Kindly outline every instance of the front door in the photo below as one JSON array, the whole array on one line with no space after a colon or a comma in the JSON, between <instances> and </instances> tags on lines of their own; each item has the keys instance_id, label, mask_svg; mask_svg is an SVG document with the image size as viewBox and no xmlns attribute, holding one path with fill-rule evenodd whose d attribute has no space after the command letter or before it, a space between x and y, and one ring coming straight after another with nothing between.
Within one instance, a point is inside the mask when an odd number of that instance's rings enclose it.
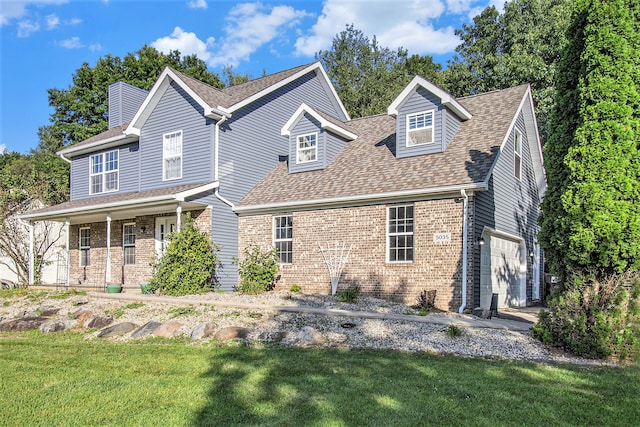
<instances>
[{"instance_id":1,"label":"front door","mask_svg":"<svg viewBox=\"0 0 640 427\"><path fill-rule=\"evenodd\" d=\"M157 217L156 220L155 236L156 244L156 254L160 257L163 255L168 245L168 240L167 236L171 233L176 232L176 217Z\"/></svg>"}]
</instances>

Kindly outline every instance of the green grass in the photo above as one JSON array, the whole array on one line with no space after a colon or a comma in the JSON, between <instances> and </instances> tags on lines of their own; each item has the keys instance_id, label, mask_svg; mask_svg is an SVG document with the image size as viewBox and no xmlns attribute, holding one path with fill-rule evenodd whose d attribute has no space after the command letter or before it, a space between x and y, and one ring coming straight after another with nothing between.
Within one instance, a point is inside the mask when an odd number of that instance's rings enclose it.
<instances>
[{"instance_id":1,"label":"green grass","mask_svg":"<svg viewBox=\"0 0 640 427\"><path fill-rule=\"evenodd\" d=\"M202 425L345 426L469 425L480 426L510 425L545 426L582 425L635 426L640 418L640 367L604 368L541 365L412 353L307 349L277 347L260 349L241 346L187 345L183 339L176 342L156 339L132 343L113 343L96 340L88 341L76 334L47 335L32 332L0 336L0 425L198 426Z\"/></svg>"},{"instance_id":2,"label":"green grass","mask_svg":"<svg viewBox=\"0 0 640 427\"><path fill-rule=\"evenodd\" d=\"M144 306L145 304L141 302L133 302L117 308L117 309L110 311L105 311L105 314L109 314L113 316L113 317L117 319L121 317L125 314L126 310L132 310L140 308Z\"/></svg>"}]
</instances>

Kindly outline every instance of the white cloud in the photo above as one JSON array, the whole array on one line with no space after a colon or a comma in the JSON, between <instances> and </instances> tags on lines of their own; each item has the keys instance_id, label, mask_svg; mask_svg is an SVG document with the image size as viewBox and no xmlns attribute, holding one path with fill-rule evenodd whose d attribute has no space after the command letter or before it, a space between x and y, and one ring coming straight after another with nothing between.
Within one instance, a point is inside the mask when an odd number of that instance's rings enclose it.
<instances>
[{"instance_id":1,"label":"white cloud","mask_svg":"<svg viewBox=\"0 0 640 427\"><path fill-rule=\"evenodd\" d=\"M386 2L331 0L326 0L321 14L309 33L301 36L296 41L295 46L297 55L313 56L317 51L330 48L334 36L344 30L346 25L352 24L370 38L375 35L382 46L394 49L400 47L408 49L410 54L433 54L451 52L459 42L452 27L434 28L432 21L445 13L445 5L439 0L423 0ZM449 0L449 6L461 10L468 0Z\"/></svg>"},{"instance_id":2,"label":"white cloud","mask_svg":"<svg viewBox=\"0 0 640 427\"><path fill-rule=\"evenodd\" d=\"M171 35L160 38L151 43L151 46L166 54L173 50L179 50L181 54L185 56L194 54L199 58L205 61L209 60L211 53L207 50L213 46L215 39L210 37L204 42L197 37L195 33L183 31L180 27L175 27L175 28Z\"/></svg>"},{"instance_id":3,"label":"white cloud","mask_svg":"<svg viewBox=\"0 0 640 427\"><path fill-rule=\"evenodd\" d=\"M471 7L472 0L446 0L447 6L447 11L456 14L460 14L470 11Z\"/></svg>"},{"instance_id":4,"label":"white cloud","mask_svg":"<svg viewBox=\"0 0 640 427\"><path fill-rule=\"evenodd\" d=\"M40 25L38 22L34 22L29 20L26 21L22 21L18 23L18 29L17 36L21 38L25 38L30 36L34 32L40 31Z\"/></svg>"},{"instance_id":5,"label":"white cloud","mask_svg":"<svg viewBox=\"0 0 640 427\"><path fill-rule=\"evenodd\" d=\"M7 148L6 144L0 144L0 154L3 154L7 152Z\"/></svg>"},{"instance_id":6,"label":"white cloud","mask_svg":"<svg viewBox=\"0 0 640 427\"><path fill-rule=\"evenodd\" d=\"M52 30L60 24L60 19L54 14L50 14L52 15L47 15L45 18L48 30Z\"/></svg>"},{"instance_id":7,"label":"white cloud","mask_svg":"<svg viewBox=\"0 0 640 427\"><path fill-rule=\"evenodd\" d=\"M193 1L189 1L187 4L189 8L200 9L207 9L208 7L206 0L191 0Z\"/></svg>"},{"instance_id":8,"label":"white cloud","mask_svg":"<svg viewBox=\"0 0 640 427\"><path fill-rule=\"evenodd\" d=\"M67 49L74 49L83 48L84 46L81 42L79 38L80 37L71 37L71 38L64 40L60 42L59 43L60 46Z\"/></svg>"},{"instance_id":9,"label":"white cloud","mask_svg":"<svg viewBox=\"0 0 640 427\"><path fill-rule=\"evenodd\" d=\"M27 9L31 6L56 5L67 3L69 1L67 0L4 0L0 4L0 26L8 24L11 20L23 18L28 13Z\"/></svg>"},{"instance_id":10,"label":"white cloud","mask_svg":"<svg viewBox=\"0 0 640 427\"><path fill-rule=\"evenodd\" d=\"M89 45L89 50L93 52L97 52L102 50L103 49L102 45L98 43L94 43Z\"/></svg>"},{"instance_id":11,"label":"white cloud","mask_svg":"<svg viewBox=\"0 0 640 427\"><path fill-rule=\"evenodd\" d=\"M77 25L83 22L83 20L78 18L74 18L70 20L65 22L65 24L72 25Z\"/></svg>"},{"instance_id":12,"label":"white cloud","mask_svg":"<svg viewBox=\"0 0 640 427\"><path fill-rule=\"evenodd\" d=\"M226 19L228 23L224 30L225 36L215 54L209 62L210 66L228 65L237 66L241 60L248 60L250 55L263 45L274 40L282 29L298 25L300 19L309 15L305 10L297 10L290 6L276 6L270 9L260 3L244 3L236 6L232 9Z\"/></svg>"}]
</instances>

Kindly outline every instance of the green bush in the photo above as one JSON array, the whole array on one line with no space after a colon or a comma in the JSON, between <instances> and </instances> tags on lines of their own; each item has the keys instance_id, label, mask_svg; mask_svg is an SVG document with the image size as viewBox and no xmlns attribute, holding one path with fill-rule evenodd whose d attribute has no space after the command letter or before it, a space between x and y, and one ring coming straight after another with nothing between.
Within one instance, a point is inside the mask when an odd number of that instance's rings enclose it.
<instances>
[{"instance_id":1,"label":"green bush","mask_svg":"<svg viewBox=\"0 0 640 427\"><path fill-rule=\"evenodd\" d=\"M155 273L149 283L148 288L152 293L157 290L162 294L176 296L201 293L212 290L215 286L215 272L219 262L216 252L220 249L213 244L207 234L198 230L195 226L194 221L187 212L185 222L180 231L169 235L169 243L164 254L155 264Z\"/></svg>"},{"instance_id":2,"label":"green bush","mask_svg":"<svg viewBox=\"0 0 640 427\"><path fill-rule=\"evenodd\" d=\"M346 289L338 292L337 296L339 301L347 303L356 303L360 293L360 287L356 285L351 285Z\"/></svg>"},{"instance_id":3,"label":"green bush","mask_svg":"<svg viewBox=\"0 0 640 427\"><path fill-rule=\"evenodd\" d=\"M291 286L290 291L296 293L301 291L302 289L300 285L295 284Z\"/></svg>"},{"instance_id":4,"label":"green bush","mask_svg":"<svg viewBox=\"0 0 640 427\"><path fill-rule=\"evenodd\" d=\"M246 294L257 294L265 292L272 289L275 285L276 277L279 270L277 252L276 248L265 250L261 249L258 245L252 244L243 249L243 256L241 260L236 258L234 261L238 266L238 273L240 278L240 282L238 286L238 292Z\"/></svg>"},{"instance_id":5,"label":"green bush","mask_svg":"<svg viewBox=\"0 0 640 427\"><path fill-rule=\"evenodd\" d=\"M460 326L453 324L451 324L447 327L446 332L447 336L453 339L458 337L462 335L463 333L463 328Z\"/></svg>"},{"instance_id":6,"label":"green bush","mask_svg":"<svg viewBox=\"0 0 640 427\"><path fill-rule=\"evenodd\" d=\"M532 329L532 335L544 343L563 348L574 354L594 358L605 358L613 356L622 359L630 358L635 359L640 355L640 275L636 272L622 274L613 274L601 280L592 275L586 276L573 275L548 300L548 311L542 311L539 316L539 320Z\"/></svg>"}]
</instances>

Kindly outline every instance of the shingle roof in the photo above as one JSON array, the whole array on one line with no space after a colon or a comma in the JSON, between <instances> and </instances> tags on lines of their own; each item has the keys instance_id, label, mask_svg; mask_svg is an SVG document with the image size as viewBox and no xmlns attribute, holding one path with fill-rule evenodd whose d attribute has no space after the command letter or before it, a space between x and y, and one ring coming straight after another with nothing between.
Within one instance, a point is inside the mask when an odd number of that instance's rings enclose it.
<instances>
[{"instance_id":1,"label":"shingle roof","mask_svg":"<svg viewBox=\"0 0 640 427\"><path fill-rule=\"evenodd\" d=\"M396 120L389 115L380 115L349 121L348 126L359 137L355 140L347 143L344 148L325 169L289 174L286 162L281 163L238 204L239 208L267 205L341 198L426 189L434 189L451 186L484 183L528 87L525 85L459 99L459 103L474 116L462 123L455 137L445 151L441 153L402 158L395 158Z\"/></svg>"},{"instance_id":2,"label":"shingle roof","mask_svg":"<svg viewBox=\"0 0 640 427\"><path fill-rule=\"evenodd\" d=\"M120 137L125 138L124 131L130 123L125 123L125 124L112 128L91 137L78 143L72 145L74 148L83 146L88 145L95 142L106 140L116 137Z\"/></svg>"}]
</instances>

